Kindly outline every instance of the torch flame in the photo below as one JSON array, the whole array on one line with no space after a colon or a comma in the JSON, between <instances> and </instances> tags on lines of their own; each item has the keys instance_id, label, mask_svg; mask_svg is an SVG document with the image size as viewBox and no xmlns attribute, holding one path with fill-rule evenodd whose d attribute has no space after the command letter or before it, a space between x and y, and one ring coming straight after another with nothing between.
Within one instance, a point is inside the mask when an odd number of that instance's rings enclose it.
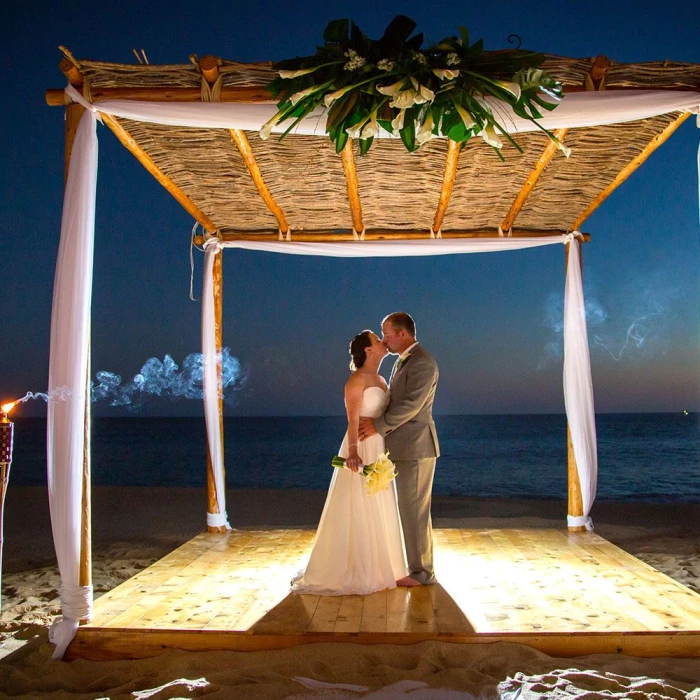
<instances>
[{"instance_id":1,"label":"torch flame","mask_svg":"<svg viewBox=\"0 0 700 700\"><path fill-rule=\"evenodd\" d=\"M18 402L19 401L14 401L12 402L11 402L0 405L0 409L3 413L8 414L14 407Z\"/></svg>"}]
</instances>

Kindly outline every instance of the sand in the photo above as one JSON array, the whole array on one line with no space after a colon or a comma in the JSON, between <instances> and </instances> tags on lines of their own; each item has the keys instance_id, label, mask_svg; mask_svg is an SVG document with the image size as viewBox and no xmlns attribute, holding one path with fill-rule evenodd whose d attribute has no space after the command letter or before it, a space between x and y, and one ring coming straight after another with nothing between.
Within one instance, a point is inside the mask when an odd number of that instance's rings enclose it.
<instances>
[{"instance_id":1,"label":"sand","mask_svg":"<svg viewBox=\"0 0 700 700\"><path fill-rule=\"evenodd\" d=\"M459 645L431 642L411 646L332 644L316 644L288 650L261 652L167 652L153 659L100 662L80 660L69 663L52 660L46 629L59 610L58 583L45 488L15 487L10 484L6 500L0 635L0 697L75 698L317 698L503 698L507 700L556 697L700 698L700 659L640 659L612 654L558 659L519 644ZM93 572L96 597L120 583L203 530L205 495L201 489L120 487L95 487L93 495ZM597 533L689 587L700 592L700 505L597 504L593 513ZM565 504L551 501L435 497L433 513L436 527L559 527L565 518ZM319 518L325 493L310 491L239 490L229 493L228 510L233 527L313 527ZM319 682L349 687L313 687Z\"/></svg>"}]
</instances>

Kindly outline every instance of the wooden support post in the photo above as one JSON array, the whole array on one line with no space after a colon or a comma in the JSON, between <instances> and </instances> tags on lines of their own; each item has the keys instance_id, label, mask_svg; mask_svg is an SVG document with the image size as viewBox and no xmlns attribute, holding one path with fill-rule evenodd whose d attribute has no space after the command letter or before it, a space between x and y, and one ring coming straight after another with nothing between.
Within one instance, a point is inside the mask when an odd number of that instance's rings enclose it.
<instances>
[{"instance_id":1,"label":"wooden support post","mask_svg":"<svg viewBox=\"0 0 700 700\"><path fill-rule=\"evenodd\" d=\"M215 327L215 337L217 357L217 379L219 419L219 429L222 459L224 454L223 399L223 384L222 363L223 335L222 331L223 311L223 251L219 250L215 255L213 267L213 284ZM207 479L208 513L219 513L213 470L213 466L209 448L207 443ZM226 532L225 526L208 526L208 532ZM225 485L225 468L223 468L222 478Z\"/></svg>"},{"instance_id":2,"label":"wooden support post","mask_svg":"<svg viewBox=\"0 0 700 700\"><path fill-rule=\"evenodd\" d=\"M90 383L91 368L90 363L90 349L88 345L88 358L86 384L87 388L85 400L83 467L81 497L81 535L79 581L79 586L88 586L92 584L91 527L91 476L90 443L91 410ZM79 123L85 110L82 106L75 104L66 106L64 169L64 189L67 182L73 145ZM81 621L87 623L87 619Z\"/></svg>"},{"instance_id":3,"label":"wooden support post","mask_svg":"<svg viewBox=\"0 0 700 700\"><path fill-rule=\"evenodd\" d=\"M570 429L569 425L567 420L567 451L568 473L568 505L567 512L569 516L576 517L584 516L582 495L580 482ZM586 530L585 526L568 526L569 532L580 532ZM565 260L567 273L568 275L568 263L570 244L566 244L565 249ZM581 254L580 261L582 268L582 256Z\"/></svg>"}]
</instances>

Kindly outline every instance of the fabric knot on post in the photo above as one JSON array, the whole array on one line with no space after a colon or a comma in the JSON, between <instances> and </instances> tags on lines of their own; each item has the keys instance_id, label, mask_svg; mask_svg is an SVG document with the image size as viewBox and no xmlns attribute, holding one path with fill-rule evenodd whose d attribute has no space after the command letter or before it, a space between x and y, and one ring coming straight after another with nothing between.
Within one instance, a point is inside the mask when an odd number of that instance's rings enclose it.
<instances>
[{"instance_id":1,"label":"fabric knot on post","mask_svg":"<svg viewBox=\"0 0 700 700\"><path fill-rule=\"evenodd\" d=\"M358 235L358 231L353 227L352 231L354 240L357 241L365 240L365 236L366 228L363 228L361 232L360 231Z\"/></svg>"},{"instance_id":2,"label":"fabric knot on post","mask_svg":"<svg viewBox=\"0 0 700 700\"><path fill-rule=\"evenodd\" d=\"M94 114L97 120L103 123L101 115L95 106L90 102L74 87L72 85L68 84L65 89L65 93L75 103L79 104Z\"/></svg>"},{"instance_id":3,"label":"fabric knot on post","mask_svg":"<svg viewBox=\"0 0 700 700\"><path fill-rule=\"evenodd\" d=\"M210 251L212 250L218 253L224 248L223 243L217 234L212 234L207 236L202 246L205 251Z\"/></svg>"},{"instance_id":4,"label":"fabric knot on post","mask_svg":"<svg viewBox=\"0 0 700 700\"><path fill-rule=\"evenodd\" d=\"M579 231L574 231L563 235L563 242L566 244L570 244L576 239L583 239L583 234Z\"/></svg>"},{"instance_id":5,"label":"fabric knot on post","mask_svg":"<svg viewBox=\"0 0 700 700\"><path fill-rule=\"evenodd\" d=\"M280 227L280 229L278 229L278 240L280 241L284 241L291 242L291 227L289 227L286 231L287 232L283 232Z\"/></svg>"},{"instance_id":6,"label":"fabric knot on post","mask_svg":"<svg viewBox=\"0 0 700 700\"><path fill-rule=\"evenodd\" d=\"M213 513L207 512L207 527L224 527L227 531L232 529L228 521L227 513Z\"/></svg>"}]
</instances>

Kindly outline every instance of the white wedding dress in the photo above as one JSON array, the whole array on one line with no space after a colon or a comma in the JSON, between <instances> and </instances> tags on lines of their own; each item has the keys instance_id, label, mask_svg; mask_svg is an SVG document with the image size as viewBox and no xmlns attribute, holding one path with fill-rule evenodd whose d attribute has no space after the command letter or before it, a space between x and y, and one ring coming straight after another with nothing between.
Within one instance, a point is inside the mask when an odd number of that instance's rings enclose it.
<instances>
[{"instance_id":1,"label":"white wedding dress","mask_svg":"<svg viewBox=\"0 0 700 700\"><path fill-rule=\"evenodd\" d=\"M367 495L363 475L344 469L334 469L328 494L318 528L314 545L307 567L292 582L292 592L325 595L365 595L388 588L395 588L397 580L408 575L403 537L394 482L385 490L373 496ZM379 387L367 387L363 393L360 415L376 418L383 414L389 401L389 392ZM359 443L358 448L359 456L366 465L375 461L385 450L383 436L376 434ZM348 458L348 437L346 433L339 452L340 457Z\"/></svg>"}]
</instances>

